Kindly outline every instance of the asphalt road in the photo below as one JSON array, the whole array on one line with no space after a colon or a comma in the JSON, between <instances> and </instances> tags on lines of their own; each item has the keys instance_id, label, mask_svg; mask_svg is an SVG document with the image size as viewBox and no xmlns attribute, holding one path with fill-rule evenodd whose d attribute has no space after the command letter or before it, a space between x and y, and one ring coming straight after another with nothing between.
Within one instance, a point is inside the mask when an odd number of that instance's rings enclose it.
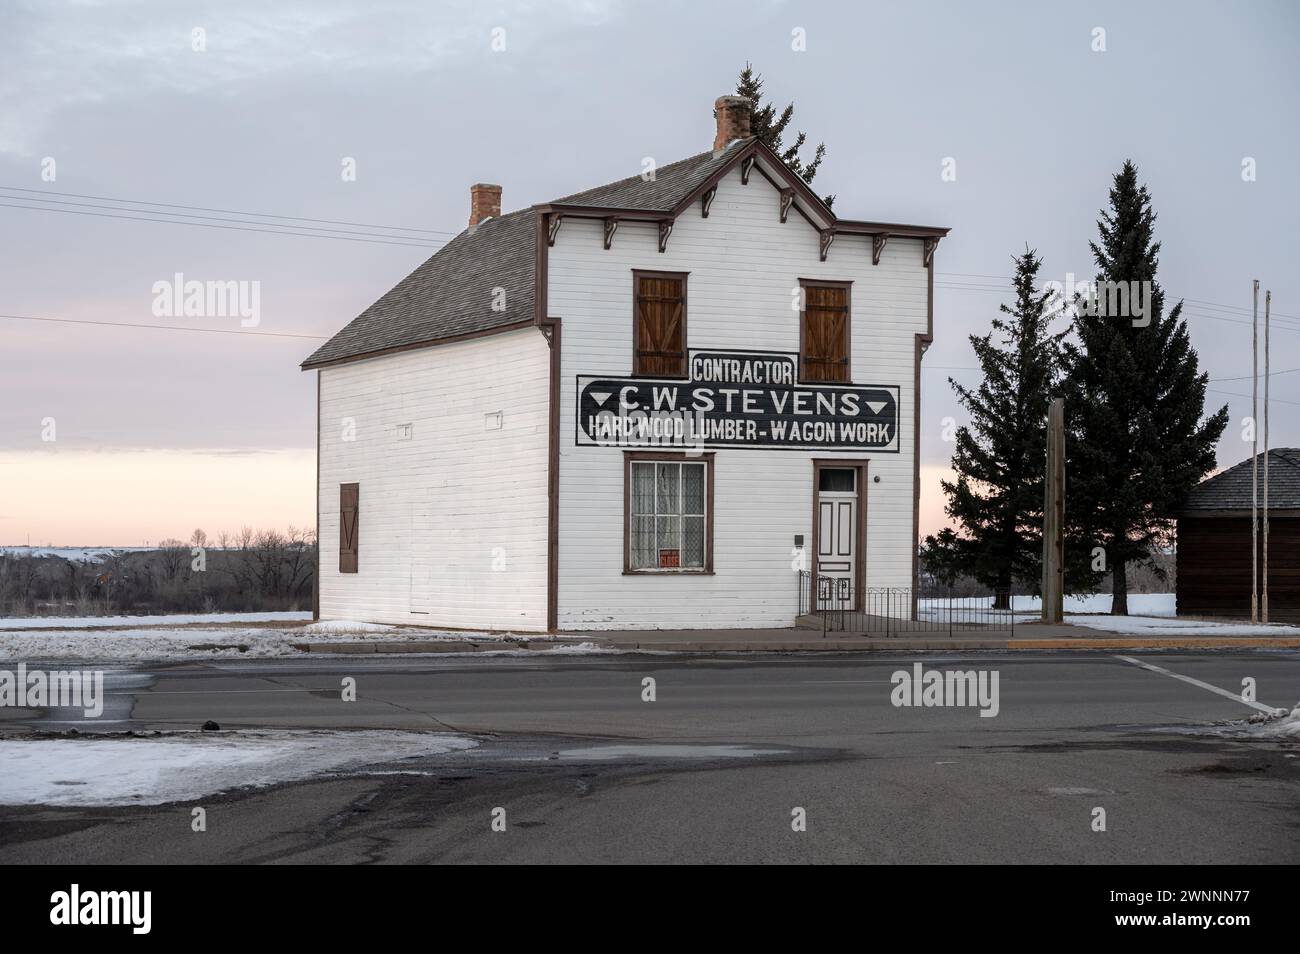
<instances>
[{"instance_id":1,"label":"asphalt road","mask_svg":"<svg viewBox=\"0 0 1300 954\"><path fill-rule=\"evenodd\" d=\"M214 719L226 733L252 727L456 731L480 739L474 751L377 767L377 772L322 778L163 806L102 808L0 807L0 862L139 862L585 862L1270 863L1300 862L1300 744L1226 738L1213 733L1213 723L1246 718L1253 711L1238 700L1106 653L957 655L476 657L304 658L158 666L109 674L110 704L95 731L188 730ZM1139 659L1234 694L1252 676L1261 703L1290 707L1300 698L1300 652L1149 654ZM981 718L976 708L898 708L891 703L891 675L919 661L929 668L998 671L1000 695L997 717ZM3 734L72 727L65 712L37 719L9 709L0 724ZM190 832L191 806L207 809L208 831ZM356 679L356 702L339 698L344 677ZM495 808L506 809L506 831L491 829ZM644 678L655 679L655 702L642 701ZM1106 812L1106 831L1093 831L1094 808ZM806 813L806 831L791 827L796 808Z\"/></svg>"}]
</instances>

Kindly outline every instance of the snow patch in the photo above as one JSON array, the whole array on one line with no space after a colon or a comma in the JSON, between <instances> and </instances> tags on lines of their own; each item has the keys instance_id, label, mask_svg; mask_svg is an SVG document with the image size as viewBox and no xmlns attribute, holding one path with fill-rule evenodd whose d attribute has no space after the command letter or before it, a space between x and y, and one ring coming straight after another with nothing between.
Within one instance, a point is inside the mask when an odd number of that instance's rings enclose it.
<instances>
[{"instance_id":1,"label":"snow patch","mask_svg":"<svg viewBox=\"0 0 1300 954\"><path fill-rule=\"evenodd\" d=\"M300 632L306 635L327 635L377 633L386 633L395 631L397 627L390 625L348 620L322 620L305 625Z\"/></svg>"},{"instance_id":2,"label":"snow patch","mask_svg":"<svg viewBox=\"0 0 1300 954\"><path fill-rule=\"evenodd\" d=\"M1276 718L1264 718L1251 725L1248 730L1252 736L1261 738L1300 741L1300 702L1288 712L1284 710L1279 710L1282 714Z\"/></svg>"},{"instance_id":3,"label":"snow patch","mask_svg":"<svg viewBox=\"0 0 1300 954\"><path fill-rule=\"evenodd\" d=\"M194 799L242 787L260 787L332 772L345 772L384 762L445 754L475 748L476 740L454 734L377 731L348 732L257 730L226 733L199 733L154 737L0 740L0 761L6 768L0 775L0 805L40 804L62 806L151 805Z\"/></svg>"},{"instance_id":4,"label":"snow patch","mask_svg":"<svg viewBox=\"0 0 1300 954\"><path fill-rule=\"evenodd\" d=\"M245 655L271 656L296 654L290 635L276 629L181 629L149 628L105 631L43 629L25 632L0 632L0 659L51 660L70 659L83 660L141 661L175 658L225 657Z\"/></svg>"},{"instance_id":5,"label":"snow patch","mask_svg":"<svg viewBox=\"0 0 1300 954\"><path fill-rule=\"evenodd\" d=\"M955 613L960 620L960 610L985 610L992 607L993 597L918 599L918 611L923 618L946 619L948 613ZM1171 593L1157 594L1129 594L1129 611L1137 615L1159 617L1174 617L1176 613L1176 595ZM1109 614L1112 607L1112 596L1108 594L1095 594L1084 596L1066 596L1063 602L1065 614ZM1017 595L1012 598L1012 609L1017 621L1040 619L1042 606L1040 596ZM977 615L971 615L968 621L981 621Z\"/></svg>"},{"instance_id":6,"label":"snow patch","mask_svg":"<svg viewBox=\"0 0 1300 954\"><path fill-rule=\"evenodd\" d=\"M173 614L150 616L41 617L0 618L0 630L7 631L42 629L58 629L62 630L149 626L168 626L234 623L277 622L296 622L307 621L312 618L311 612L265 612L249 613Z\"/></svg>"},{"instance_id":7,"label":"snow patch","mask_svg":"<svg viewBox=\"0 0 1300 954\"><path fill-rule=\"evenodd\" d=\"M1209 637L1228 636L1300 636L1300 626L1276 624L1261 624L1239 623L1181 618L1158 618L1134 616L1073 616L1067 615L1064 622L1077 626L1124 635L1143 636L1205 636Z\"/></svg>"}]
</instances>

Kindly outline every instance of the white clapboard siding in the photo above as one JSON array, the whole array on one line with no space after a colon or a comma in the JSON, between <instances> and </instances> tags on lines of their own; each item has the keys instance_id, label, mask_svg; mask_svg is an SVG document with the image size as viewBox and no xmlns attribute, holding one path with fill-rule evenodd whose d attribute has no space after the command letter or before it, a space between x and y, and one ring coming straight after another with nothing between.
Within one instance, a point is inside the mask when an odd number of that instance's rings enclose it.
<instances>
[{"instance_id":1,"label":"white clapboard siding","mask_svg":"<svg viewBox=\"0 0 1300 954\"><path fill-rule=\"evenodd\" d=\"M320 370L320 466L321 618L482 629L539 631L546 629L547 458L549 349L541 333L531 328L455 343L413 350ZM339 484L360 483L359 573L339 574ZM355 421L355 441L342 440L347 417ZM499 430L486 417L501 411ZM410 424L410 439L402 439L401 427Z\"/></svg>"},{"instance_id":2,"label":"white clapboard siding","mask_svg":"<svg viewBox=\"0 0 1300 954\"><path fill-rule=\"evenodd\" d=\"M722 180L707 220L694 207L678 218L664 254L657 251L657 229L652 223L623 222L609 251L603 248L601 222L565 218L549 256L549 313L563 321L558 622L561 629L790 626L796 614L796 576L792 568L793 537L800 533L811 546L813 458L866 458L866 585L910 587L913 549L914 335L927 331L927 278L921 240L890 238L879 265L871 265L871 237L837 236L826 262L819 261L818 233L794 210L782 225L777 190L759 174L742 186L738 169ZM574 446L575 374L626 375L632 371L632 268L688 272L688 347L799 351L799 313L791 307L801 278L852 281L852 383L900 387L900 438L898 454L724 449L716 453L714 575L623 575L623 454L616 448Z\"/></svg>"}]
</instances>

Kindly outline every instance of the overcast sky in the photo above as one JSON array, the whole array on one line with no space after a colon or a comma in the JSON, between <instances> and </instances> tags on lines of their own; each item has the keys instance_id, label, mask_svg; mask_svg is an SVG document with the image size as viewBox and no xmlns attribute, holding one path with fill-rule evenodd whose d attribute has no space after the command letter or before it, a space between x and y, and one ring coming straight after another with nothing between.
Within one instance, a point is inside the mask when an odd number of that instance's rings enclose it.
<instances>
[{"instance_id":1,"label":"overcast sky","mask_svg":"<svg viewBox=\"0 0 1300 954\"><path fill-rule=\"evenodd\" d=\"M126 545L249 526L313 523L314 377L296 368L319 341L337 330L419 263L466 223L469 183L502 182L507 211L639 172L645 155L665 163L711 146L711 105L751 60L778 101L796 101L796 123L828 147L817 185L846 217L951 226L936 255L936 336L923 371L923 532L944 524L937 482L952 450L941 438L943 417L962 418L945 376L976 382L967 335L986 331L1017 253L1027 242L1044 255L1044 279L1092 276L1088 246L1113 173L1131 157L1155 197L1162 280L1171 301L1185 297L1192 340L1212 378L1211 408L1227 402L1233 418L1217 453L1222 467L1248 455L1239 424L1249 405L1250 337L1250 280L1274 291L1273 369L1300 369L1300 286L1294 265L1300 216L1298 103L1300 6L1292 2L1005 3L553 2L40 2L6 2L0 17L0 315L204 327L253 332L225 335L0 318L0 544ZM207 226L232 225L228 210L409 228L398 244L130 220L100 197L209 208ZM180 272L188 279L260 282L260 324L241 330L239 318L155 317L153 284ZM1300 371L1273 378L1272 444L1300 445ZM946 157L956 159L956 182L940 178ZM792 50L793 30L804 30L807 50ZM1254 159L1255 181L1242 180L1245 158ZM355 182L340 175L347 158L355 161Z\"/></svg>"}]
</instances>

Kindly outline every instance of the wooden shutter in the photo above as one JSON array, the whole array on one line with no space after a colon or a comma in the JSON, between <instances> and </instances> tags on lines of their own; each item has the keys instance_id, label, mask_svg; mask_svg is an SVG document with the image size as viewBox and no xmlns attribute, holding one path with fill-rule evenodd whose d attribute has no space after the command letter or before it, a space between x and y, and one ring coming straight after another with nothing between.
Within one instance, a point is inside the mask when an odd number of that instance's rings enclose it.
<instances>
[{"instance_id":1,"label":"wooden shutter","mask_svg":"<svg viewBox=\"0 0 1300 954\"><path fill-rule=\"evenodd\" d=\"M359 484L355 483L340 484L339 560L339 573L358 573L359 525Z\"/></svg>"},{"instance_id":2,"label":"wooden shutter","mask_svg":"<svg viewBox=\"0 0 1300 954\"><path fill-rule=\"evenodd\" d=\"M684 377L686 373L686 281L684 275L670 274L634 273L634 374L651 376Z\"/></svg>"},{"instance_id":3,"label":"wooden shutter","mask_svg":"<svg viewBox=\"0 0 1300 954\"><path fill-rule=\"evenodd\" d=\"M801 381L849 382L850 378L849 354L850 330L849 286L843 285L804 284L803 289L805 300L805 309L802 316L803 326L801 333Z\"/></svg>"}]
</instances>

